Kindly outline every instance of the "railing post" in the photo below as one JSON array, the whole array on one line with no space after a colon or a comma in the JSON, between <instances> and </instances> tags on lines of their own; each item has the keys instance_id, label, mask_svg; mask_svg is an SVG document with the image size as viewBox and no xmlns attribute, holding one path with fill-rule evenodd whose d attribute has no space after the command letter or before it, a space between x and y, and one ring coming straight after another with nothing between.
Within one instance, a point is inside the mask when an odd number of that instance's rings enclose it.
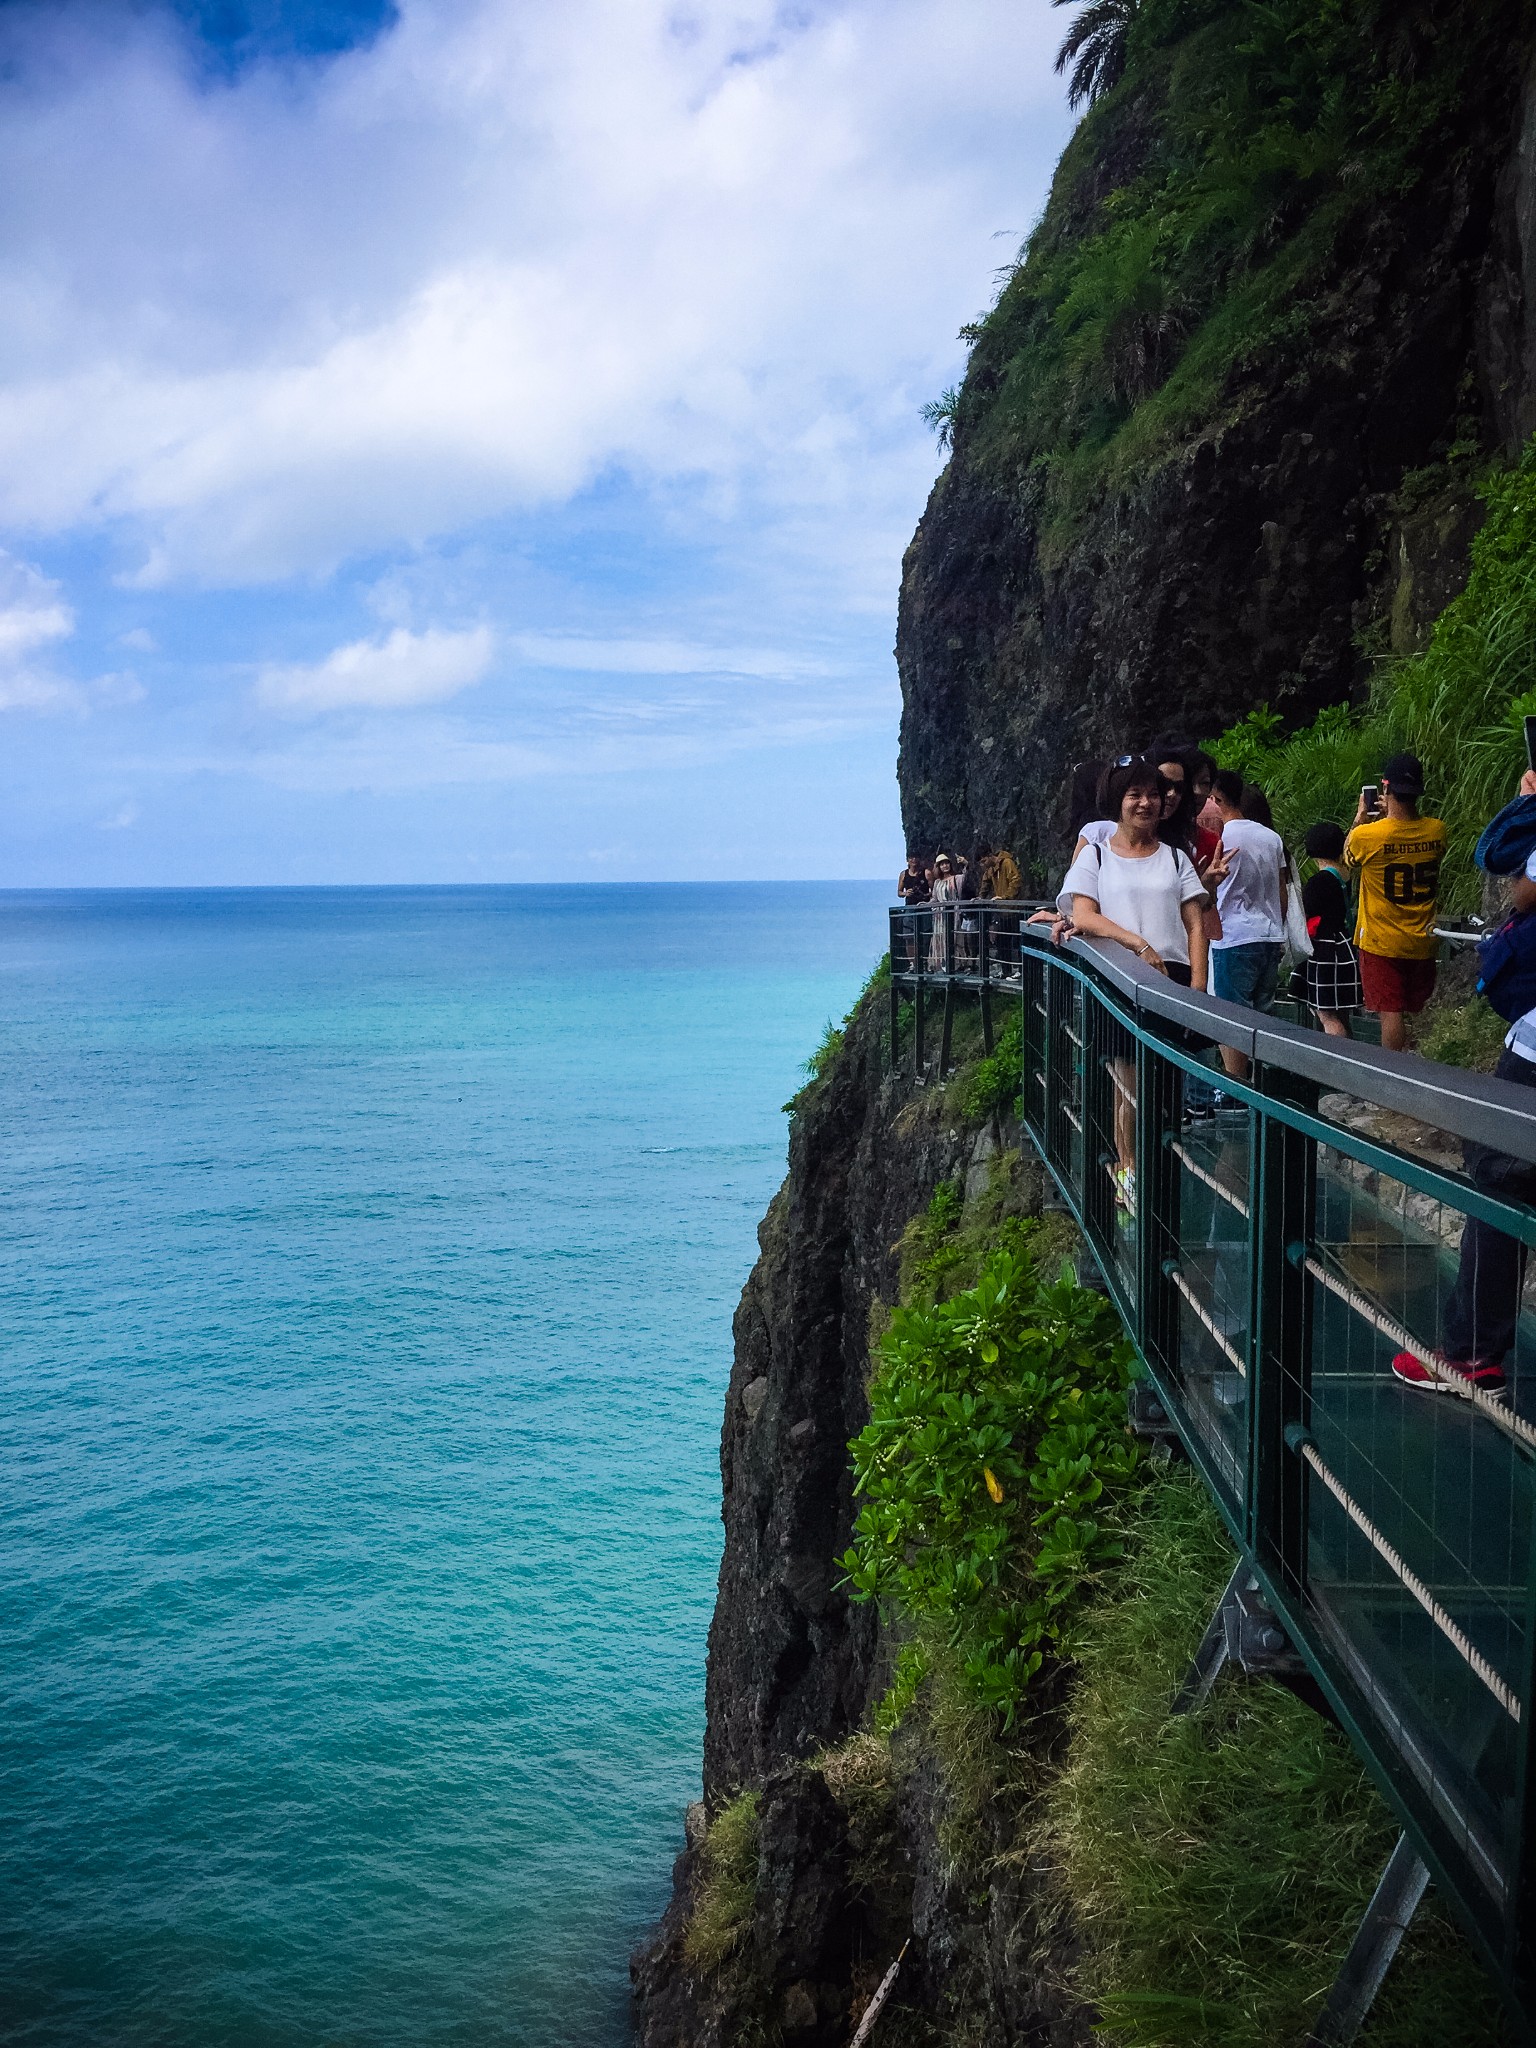
<instances>
[{"instance_id":1,"label":"railing post","mask_svg":"<svg viewBox=\"0 0 1536 2048\"><path fill-rule=\"evenodd\" d=\"M946 1079L949 1071L952 1049L956 932L957 912L952 906L944 906L940 912L943 922L943 938L944 994L938 1076L941 1083Z\"/></svg>"},{"instance_id":2,"label":"railing post","mask_svg":"<svg viewBox=\"0 0 1536 2048\"><path fill-rule=\"evenodd\" d=\"M1033 1133L1043 1158L1048 1157L1049 1109L1046 1080L1048 1031L1042 1029L1041 1011L1047 1007L1050 970L1044 959L1021 946L1019 991L1022 1010L1022 1104L1023 1120ZM1031 1105L1035 1100L1035 1076L1041 1075L1038 1118L1031 1118Z\"/></svg>"},{"instance_id":3,"label":"railing post","mask_svg":"<svg viewBox=\"0 0 1536 2048\"><path fill-rule=\"evenodd\" d=\"M1177 1295L1165 1267L1178 1256L1181 1223L1180 1214L1181 1183L1178 1162L1167 1142L1179 1132L1182 1095L1180 1070L1142 1036L1137 1042L1137 1310L1139 1327L1136 1334L1144 1354L1170 1370L1176 1366L1177 1332Z\"/></svg>"},{"instance_id":4,"label":"railing post","mask_svg":"<svg viewBox=\"0 0 1536 2048\"><path fill-rule=\"evenodd\" d=\"M890 917L890 979L889 1002L890 1046L890 1070L894 1075L899 1065L900 996L899 976L902 970L902 949L906 944L912 921L912 914L904 908L900 912L892 911Z\"/></svg>"},{"instance_id":5,"label":"railing post","mask_svg":"<svg viewBox=\"0 0 1536 2048\"><path fill-rule=\"evenodd\" d=\"M1246 1512L1250 1550L1289 1593L1303 1595L1307 1580L1307 1468L1285 1441L1290 1426L1311 1427L1312 1292L1303 1262L1314 1235L1316 1202L1316 1142L1261 1111L1257 1119L1249 1237L1251 1283L1250 1449ZM1253 1084L1258 1092L1316 1113L1318 1086L1280 1070L1255 1064Z\"/></svg>"},{"instance_id":6,"label":"railing post","mask_svg":"<svg viewBox=\"0 0 1536 2048\"><path fill-rule=\"evenodd\" d=\"M990 1057L995 1047L991 1001L991 918L987 907L982 905L978 907L978 961L981 984L980 998L984 1054Z\"/></svg>"},{"instance_id":7,"label":"railing post","mask_svg":"<svg viewBox=\"0 0 1536 2048\"><path fill-rule=\"evenodd\" d=\"M921 1081L926 1073L925 1016L925 980L932 911L918 914L914 958L914 996L913 1071L915 1080Z\"/></svg>"},{"instance_id":8,"label":"railing post","mask_svg":"<svg viewBox=\"0 0 1536 2048\"><path fill-rule=\"evenodd\" d=\"M1505 1968L1525 2012L1536 2011L1536 1929L1531 1926L1531 1905L1536 1899L1536 1760L1531 1739L1532 1713L1528 1707L1520 1724L1516 1756L1515 1826L1517 1831L1510 1894L1505 1911ZM1536 1701L1536 1520L1533 1516L1526 1568L1524 1702Z\"/></svg>"}]
</instances>

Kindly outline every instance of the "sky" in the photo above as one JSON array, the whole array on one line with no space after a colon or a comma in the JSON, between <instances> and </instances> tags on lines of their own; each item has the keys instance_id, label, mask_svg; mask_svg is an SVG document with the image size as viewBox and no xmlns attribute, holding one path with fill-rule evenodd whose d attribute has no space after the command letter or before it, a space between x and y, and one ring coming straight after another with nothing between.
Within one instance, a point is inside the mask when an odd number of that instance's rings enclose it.
<instances>
[{"instance_id":1,"label":"sky","mask_svg":"<svg viewBox=\"0 0 1536 2048\"><path fill-rule=\"evenodd\" d=\"M397 0L0 0L0 887L863 877L899 866L894 625L901 559L943 458L920 409L964 372L960 327L983 312L1038 212L1071 122L1051 63L1065 20L1043 0Z\"/></svg>"}]
</instances>

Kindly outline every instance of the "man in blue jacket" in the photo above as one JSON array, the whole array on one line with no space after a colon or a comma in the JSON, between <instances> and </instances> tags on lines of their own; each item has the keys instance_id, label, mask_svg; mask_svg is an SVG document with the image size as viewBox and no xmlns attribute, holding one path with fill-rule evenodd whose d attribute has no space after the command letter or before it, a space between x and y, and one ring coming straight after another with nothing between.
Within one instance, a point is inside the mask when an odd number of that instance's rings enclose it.
<instances>
[{"instance_id":1,"label":"man in blue jacket","mask_svg":"<svg viewBox=\"0 0 1536 2048\"><path fill-rule=\"evenodd\" d=\"M1441 1349L1433 1355L1439 1377L1411 1352L1399 1352L1392 1361L1392 1371L1406 1386L1428 1393L1455 1393L1457 1380L1499 1401L1508 1391L1503 1361L1514 1346L1527 1260L1526 1245L1471 1214L1463 1227L1457 1279L1442 1319ZM1471 1142L1464 1142L1464 1167L1475 1187L1496 1198L1536 1204L1536 1165ZM1513 1020L1495 1071L1498 1078L1536 1088L1536 1008ZM1523 873L1511 881L1511 907L1516 913L1536 909L1536 854L1531 853ZM1536 796L1536 771L1528 770L1521 780L1519 794Z\"/></svg>"}]
</instances>

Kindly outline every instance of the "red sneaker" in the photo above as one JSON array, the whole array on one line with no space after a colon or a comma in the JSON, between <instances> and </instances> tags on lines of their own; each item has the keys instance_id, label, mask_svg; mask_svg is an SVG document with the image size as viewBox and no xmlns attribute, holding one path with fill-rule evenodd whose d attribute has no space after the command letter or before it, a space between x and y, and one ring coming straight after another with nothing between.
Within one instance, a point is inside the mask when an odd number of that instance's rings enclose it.
<instances>
[{"instance_id":1,"label":"red sneaker","mask_svg":"<svg viewBox=\"0 0 1536 2048\"><path fill-rule=\"evenodd\" d=\"M1452 1361L1435 1352L1435 1363L1442 1375L1451 1375L1496 1401L1504 1400L1507 1389L1506 1376L1499 1362L1489 1360ZM1400 1381L1418 1391L1432 1393L1455 1393L1455 1386L1449 1379L1432 1374L1422 1361L1411 1352L1401 1351L1391 1361L1392 1372Z\"/></svg>"}]
</instances>

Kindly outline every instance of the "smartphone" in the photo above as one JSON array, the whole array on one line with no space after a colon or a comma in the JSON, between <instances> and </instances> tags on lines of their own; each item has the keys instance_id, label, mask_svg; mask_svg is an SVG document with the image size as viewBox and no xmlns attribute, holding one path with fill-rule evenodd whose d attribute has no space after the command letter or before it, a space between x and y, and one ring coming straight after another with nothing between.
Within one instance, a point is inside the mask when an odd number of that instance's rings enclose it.
<instances>
[{"instance_id":1,"label":"smartphone","mask_svg":"<svg viewBox=\"0 0 1536 2048\"><path fill-rule=\"evenodd\" d=\"M1526 716L1523 722L1528 764L1532 769L1536 769L1536 717Z\"/></svg>"},{"instance_id":2,"label":"smartphone","mask_svg":"<svg viewBox=\"0 0 1536 2048\"><path fill-rule=\"evenodd\" d=\"M1360 799L1362 807L1368 812L1372 812L1380 808L1381 796L1379 785L1375 783L1368 783L1361 786ZM1527 721L1528 725L1536 721Z\"/></svg>"}]
</instances>

